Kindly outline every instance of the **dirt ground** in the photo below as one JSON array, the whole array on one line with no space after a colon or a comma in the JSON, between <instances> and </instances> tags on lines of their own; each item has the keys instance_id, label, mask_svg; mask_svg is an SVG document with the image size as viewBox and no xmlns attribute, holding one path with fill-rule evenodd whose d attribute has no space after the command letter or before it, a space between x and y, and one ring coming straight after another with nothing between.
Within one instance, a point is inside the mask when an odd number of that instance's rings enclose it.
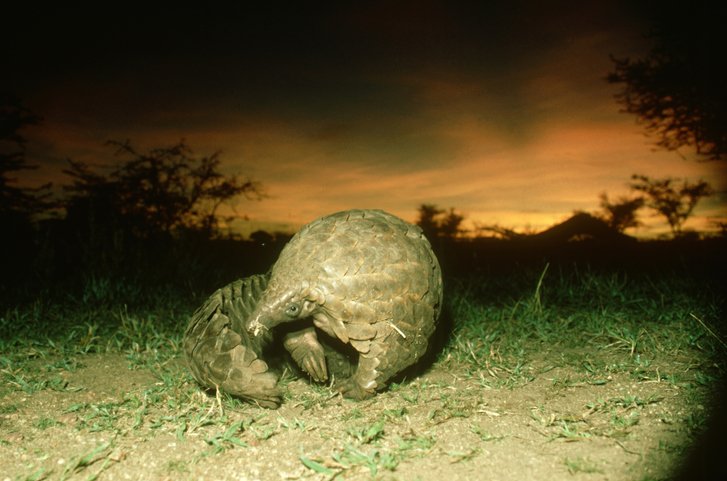
<instances>
[{"instance_id":1,"label":"dirt ground","mask_svg":"<svg viewBox=\"0 0 727 481\"><path fill-rule=\"evenodd\" d=\"M299 379L288 381L286 402L277 411L216 398L195 386L180 360L174 360L161 371L135 366L123 355L90 355L77 357L78 364L69 369L59 368L38 375L51 380L44 389L29 393L16 388L0 399L0 480L51 479L148 480L294 480L298 479L501 480L655 480L668 478L705 416L706 389L693 381L690 359L677 356L652 362L634 376L633 358L625 354L583 352L542 352L516 375L495 370L472 371L471 367L448 359L441 360L421 376L361 403L345 400L328 390ZM600 375L593 377L575 358L601 363Z\"/></svg>"}]
</instances>

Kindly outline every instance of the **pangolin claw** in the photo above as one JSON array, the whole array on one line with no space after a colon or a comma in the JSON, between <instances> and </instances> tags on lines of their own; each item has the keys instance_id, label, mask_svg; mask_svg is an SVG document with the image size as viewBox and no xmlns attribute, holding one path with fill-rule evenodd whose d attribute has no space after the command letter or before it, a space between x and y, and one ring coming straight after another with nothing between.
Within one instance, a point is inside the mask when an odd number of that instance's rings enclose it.
<instances>
[{"instance_id":1,"label":"pangolin claw","mask_svg":"<svg viewBox=\"0 0 727 481\"><path fill-rule=\"evenodd\" d=\"M352 377L344 380L336 386L336 390L344 396L344 397L358 401L368 399L374 396L376 392L375 389L371 388L367 389L363 387Z\"/></svg>"}]
</instances>

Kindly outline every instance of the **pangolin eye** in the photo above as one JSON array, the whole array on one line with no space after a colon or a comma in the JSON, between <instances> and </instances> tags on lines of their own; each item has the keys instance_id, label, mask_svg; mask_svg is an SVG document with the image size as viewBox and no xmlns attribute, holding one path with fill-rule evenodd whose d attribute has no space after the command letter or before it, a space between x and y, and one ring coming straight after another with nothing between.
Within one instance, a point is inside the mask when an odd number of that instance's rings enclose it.
<instances>
[{"instance_id":1,"label":"pangolin eye","mask_svg":"<svg viewBox=\"0 0 727 481\"><path fill-rule=\"evenodd\" d=\"M285 314L289 317L294 318L298 316L300 312L300 307L298 304L294 303L289 305L286 309Z\"/></svg>"}]
</instances>

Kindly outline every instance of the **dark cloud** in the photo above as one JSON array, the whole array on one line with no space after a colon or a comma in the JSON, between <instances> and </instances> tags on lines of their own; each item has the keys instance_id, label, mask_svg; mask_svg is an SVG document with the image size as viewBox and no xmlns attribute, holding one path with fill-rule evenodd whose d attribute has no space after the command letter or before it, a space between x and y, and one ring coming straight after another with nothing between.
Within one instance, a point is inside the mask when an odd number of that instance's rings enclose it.
<instances>
[{"instance_id":1,"label":"dark cloud","mask_svg":"<svg viewBox=\"0 0 727 481\"><path fill-rule=\"evenodd\" d=\"M584 32L613 26L619 10L607 2L573 6L558 2L445 2L425 1L384 1L292 4L288 2L244 2L230 6L193 6L120 8L58 5L17 7L13 21L0 37L7 48L4 87L44 110L62 110L74 118L105 114L104 122L120 126L141 119L171 118L178 112L180 123L191 126L206 119L200 112L223 116L233 113L308 119L312 122L345 124L361 118L380 118L382 109L392 116L419 115L420 92L399 79L447 75L478 83L491 99L486 115L498 116L511 132L527 132L528 111L530 99L522 95L523 81L541 61Z\"/></svg>"}]
</instances>

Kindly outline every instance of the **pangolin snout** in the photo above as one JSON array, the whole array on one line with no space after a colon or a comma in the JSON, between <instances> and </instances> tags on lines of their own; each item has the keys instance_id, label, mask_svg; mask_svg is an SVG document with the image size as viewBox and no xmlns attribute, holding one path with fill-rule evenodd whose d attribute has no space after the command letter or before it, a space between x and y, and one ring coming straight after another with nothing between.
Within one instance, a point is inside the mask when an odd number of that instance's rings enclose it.
<instances>
[{"instance_id":1,"label":"pangolin snout","mask_svg":"<svg viewBox=\"0 0 727 481\"><path fill-rule=\"evenodd\" d=\"M252 336L257 337L281 323L284 321L273 314L275 313L263 306L255 310L250 317L250 321L248 323L247 330Z\"/></svg>"}]
</instances>

